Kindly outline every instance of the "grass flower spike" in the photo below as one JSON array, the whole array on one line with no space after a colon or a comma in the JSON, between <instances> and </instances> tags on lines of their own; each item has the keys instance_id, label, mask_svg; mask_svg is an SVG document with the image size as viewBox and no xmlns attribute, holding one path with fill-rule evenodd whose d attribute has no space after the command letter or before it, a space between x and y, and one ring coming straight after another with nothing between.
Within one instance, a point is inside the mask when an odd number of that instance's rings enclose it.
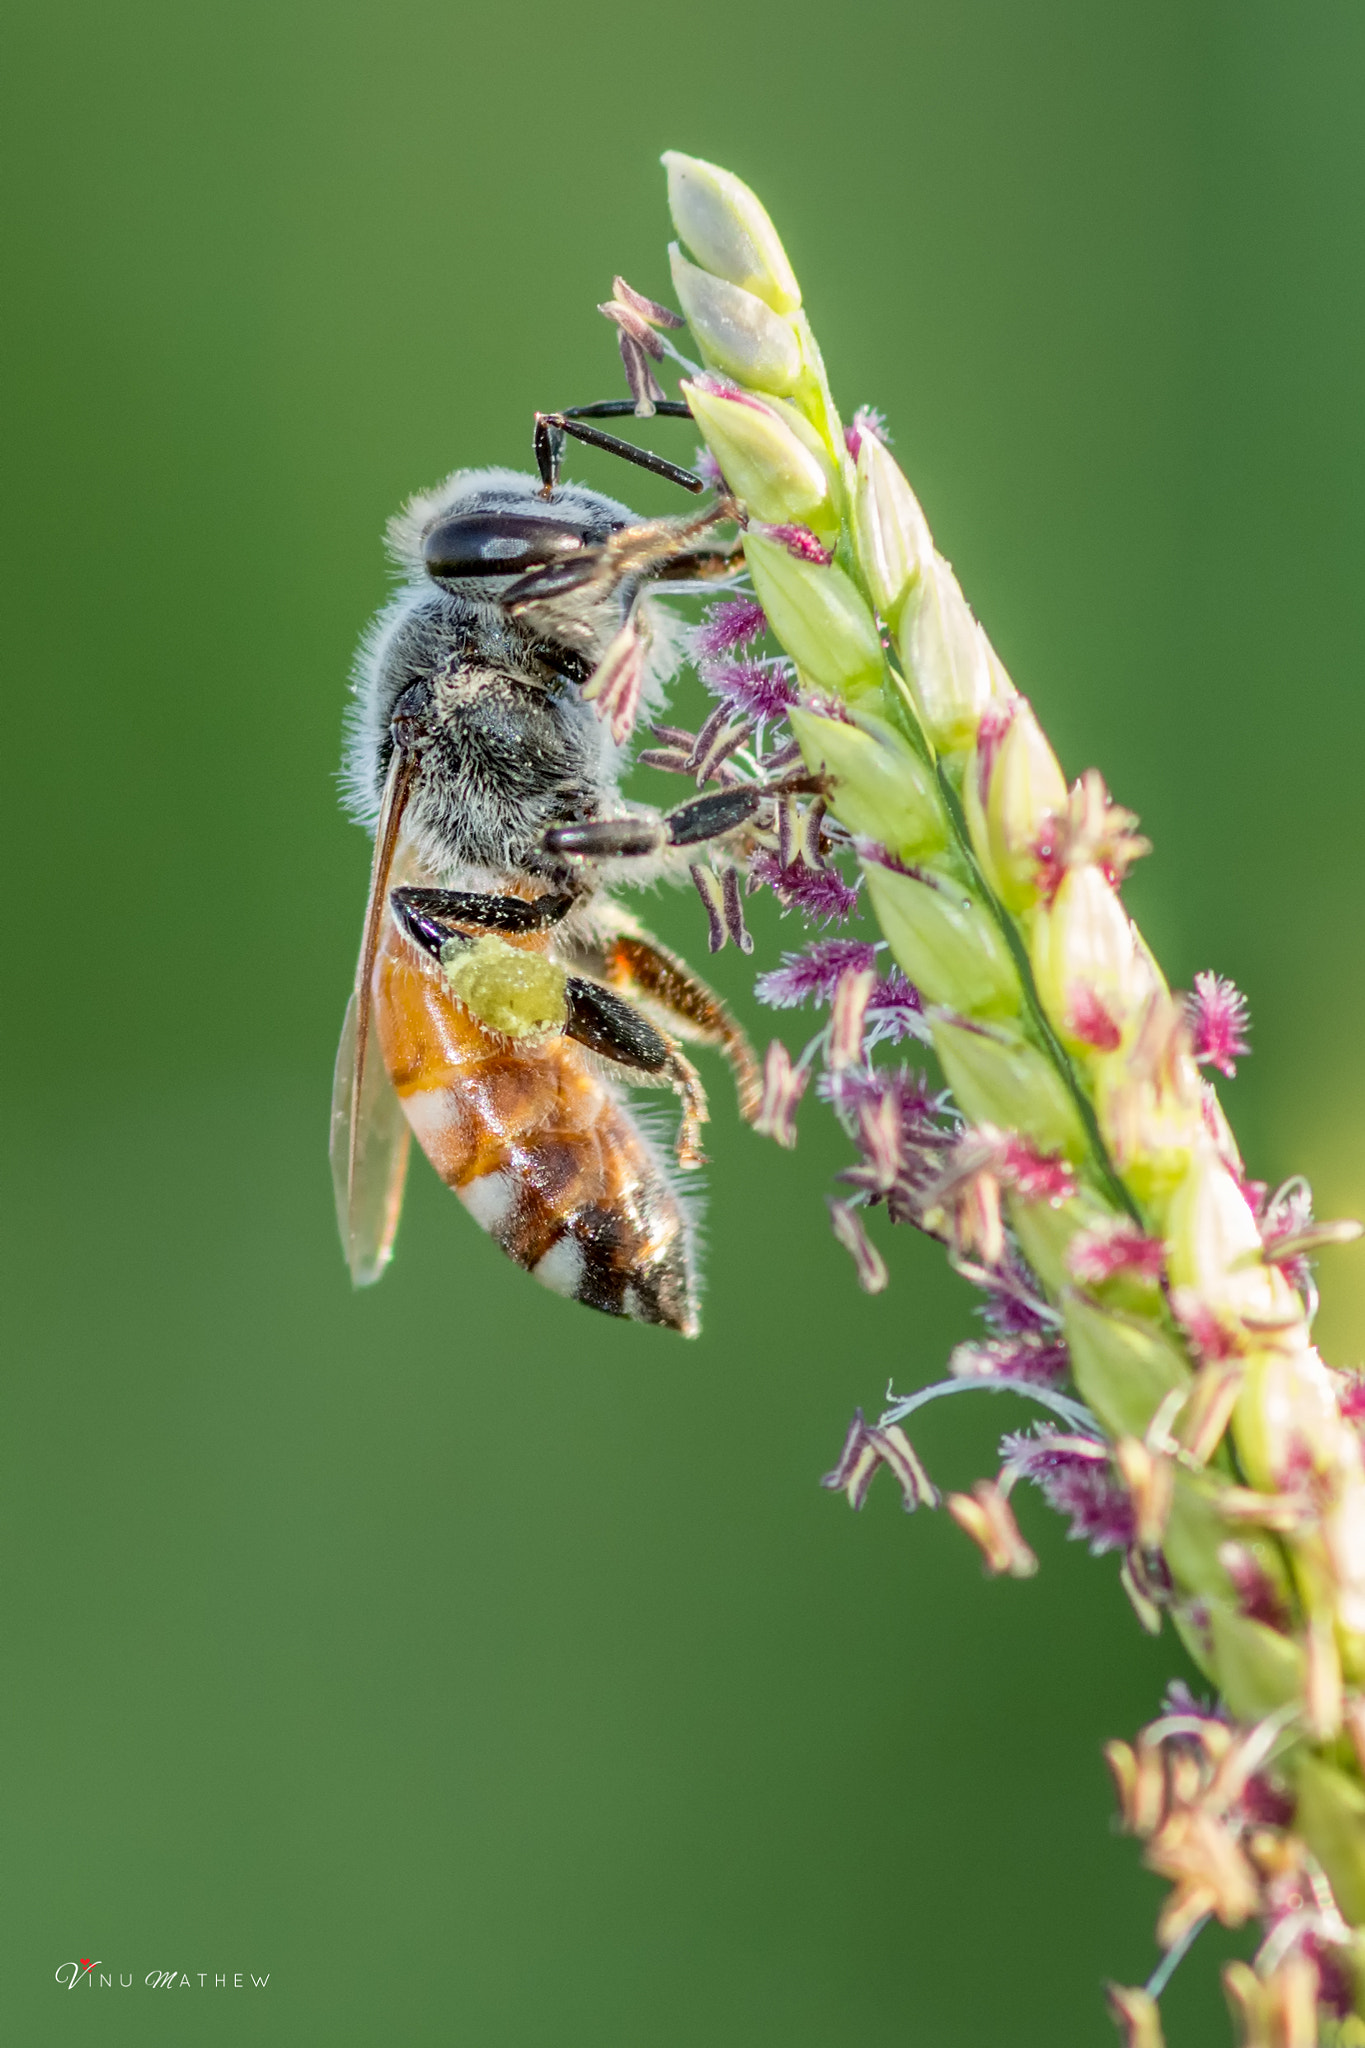
<instances>
[{"instance_id":1,"label":"grass flower spike","mask_svg":"<svg viewBox=\"0 0 1365 2048\"><path fill-rule=\"evenodd\" d=\"M1034 1485L1095 1554L1117 1554L1122 1587L1144 1627L1174 1627L1211 1692L1208 1705L1177 1692L1133 1744L1110 1745L1124 1823L1171 1889L1157 1931L1166 1956L1146 1987L1110 1987L1111 2008L1129 2043L1160 2048L1159 1997L1171 1968L1207 1917L1263 1930L1254 1963L1230 1965L1225 1984L1243 2043L1365 2042L1365 1397L1313 1348L1311 1255L1355 1230L1317 1224L1302 1182L1271 1196L1249 1178L1206 1070L1230 1075L1247 1050L1247 1005L1228 981L1201 974L1190 997L1173 993L1122 901L1123 878L1147 844L1093 769L1069 786L1033 707L1015 688L973 614L875 415L863 408L844 429L782 243L759 200L728 171L670 152L673 287L707 369L681 388L741 521L751 594L729 594L693 636L698 669L718 700L714 733L665 735L654 765L759 792L754 819L697 878L715 944L748 942L740 894L766 886L821 933L762 976L758 994L777 1009L815 1014L816 1033L797 1056L773 1042L757 1128L785 1146L797 1142L796 1110L812 1078L853 1150L830 1220L863 1288L885 1287L889 1268L867 1225L873 1210L932 1235L981 1294L988 1337L958 1346L947 1379L893 1399L875 1425L857 1417L828 1484L857 1507L884 1466L911 1509L940 1499L904 1425L931 1401L971 1390L1011 1390L1046 1411L1039 1428L1003 1439L1000 1472L946 1503L993 1571L1021 1576L1038 1568L1010 1506L1017 1485ZM938 1078L884 1056L908 1037L933 1054ZM861 903L881 938L828 932ZM656 361L621 290L619 329Z\"/></svg>"}]
</instances>

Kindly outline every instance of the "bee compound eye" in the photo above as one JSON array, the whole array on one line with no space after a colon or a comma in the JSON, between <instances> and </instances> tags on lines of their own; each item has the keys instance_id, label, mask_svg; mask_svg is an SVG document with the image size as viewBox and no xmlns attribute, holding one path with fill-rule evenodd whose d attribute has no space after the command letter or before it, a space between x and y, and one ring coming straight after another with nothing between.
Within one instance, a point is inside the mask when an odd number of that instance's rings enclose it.
<instances>
[{"instance_id":1,"label":"bee compound eye","mask_svg":"<svg viewBox=\"0 0 1365 2048\"><path fill-rule=\"evenodd\" d=\"M589 537L582 527L560 520L521 514L488 511L455 515L436 524L423 539L423 562L428 574L439 579L514 577L581 551Z\"/></svg>"}]
</instances>

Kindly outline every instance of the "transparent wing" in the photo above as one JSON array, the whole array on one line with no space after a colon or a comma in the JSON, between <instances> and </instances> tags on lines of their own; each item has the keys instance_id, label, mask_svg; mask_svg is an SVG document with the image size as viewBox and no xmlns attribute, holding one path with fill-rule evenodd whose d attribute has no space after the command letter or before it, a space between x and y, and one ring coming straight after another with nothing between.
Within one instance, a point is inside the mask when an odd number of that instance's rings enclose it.
<instances>
[{"instance_id":1,"label":"transparent wing","mask_svg":"<svg viewBox=\"0 0 1365 2048\"><path fill-rule=\"evenodd\" d=\"M353 994L346 1013L334 1081L330 1148L340 1232L354 1284L371 1285L381 1274L391 1254L399 1216L408 1155L408 1128L382 1059L370 1056L372 981L390 879L404 813L416 769L415 756L395 745L387 774L376 835L359 960Z\"/></svg>"},{"instance_id":2,"label":"transparent wing","mask_svg":"<svg viewBox=\"0 0 1365 2048\"><path fill-rule=\"evenodd\" d=\"M330 1154L340 1234L353 1280L358 1287L373 1284L381 1275L390 1257L401 1211L410 1140L409 1126L383 1060L376 1055L360 1063L360 1095L356 1101L358 1001L354 993L348 1003L336 1064L332 1104Z\"/></svg>"}]
</instances>

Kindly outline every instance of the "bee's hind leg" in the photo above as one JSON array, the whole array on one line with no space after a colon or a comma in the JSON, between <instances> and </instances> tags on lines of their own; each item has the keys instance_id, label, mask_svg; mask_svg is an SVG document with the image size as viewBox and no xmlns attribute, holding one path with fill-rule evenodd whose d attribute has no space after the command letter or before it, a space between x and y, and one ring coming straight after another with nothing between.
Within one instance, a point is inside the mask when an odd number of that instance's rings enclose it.
<instances>
[{"instance_id":1,"label":"bee's hind leg","mask_svg":"<svg viewBox=\"0 0 1365 2048\"><path fill-rule=\"evenodd\" d=\"M722 1000L685 962L649 937L635 931L610 934L580 954L590 971L601 976L612 988L624 990L644 1000L680 1038L714 1047L725 1056L734 1077L741 1116L751 1122L759 1110L762 1088L760 1071L746 1033Z\"/></svg>"},{"instance_id":2,"label":"bee's hind leg","mask_svg":"<svg viewBox=\"0 0 1365 2048\"><path fill-rule=\"evenodd\" d=\"M679 1097L682 1113L676 1148L679 1164L690 1169L706 1163L700 1148L700 1127L709 1115L701 1079L675 1042L618 995L598 983L570 975L566 984L567 1014L565 1034L611 1062L669 1082Z\"/></svg>"},{"instance_id":3,"label":"bee's hind leg","mask_svg":"<svg viewBox=\"0 0 1365 2048\"><path fill-rule=\"evenodd\" d=\"M698 1134L709 1113L700 1077L674 1041L618 995L596 982L569 975L564 983L564 1034L615 1064L669 1083L681 1099L682 1117L676 1148L679 1164L690 1168L704 1164ZM421 888L401 888L392 892L391 903L402 930L435 959L443 959L448 942L467 929L516 934L545 930L562 921L577 900L573 895L543 896L534 900Z\"/></svg>"}]
</instances>

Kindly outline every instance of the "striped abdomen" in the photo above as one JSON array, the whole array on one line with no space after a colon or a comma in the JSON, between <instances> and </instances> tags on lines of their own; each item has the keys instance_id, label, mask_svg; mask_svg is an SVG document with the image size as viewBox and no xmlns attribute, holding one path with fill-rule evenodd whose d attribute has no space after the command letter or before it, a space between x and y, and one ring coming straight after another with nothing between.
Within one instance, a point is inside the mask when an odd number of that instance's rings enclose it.
<instances>
[{"instance_id":1,"label":"striped abdomen","mask_svg":"<svg viewBox=\"0 0 1365 2048\"><path fill-rule=\"evenodd\" d=\"M583 1047L563 1036L519 1043L490 1034L456 1001L440 968L402 937L389 918L373 973L374 1029L408 1122L436 1171L507 1254L553 1290L606 1312L697 1333L695 1290L686 1222L653 1149Z\"/></svg>"}]
</instances>

